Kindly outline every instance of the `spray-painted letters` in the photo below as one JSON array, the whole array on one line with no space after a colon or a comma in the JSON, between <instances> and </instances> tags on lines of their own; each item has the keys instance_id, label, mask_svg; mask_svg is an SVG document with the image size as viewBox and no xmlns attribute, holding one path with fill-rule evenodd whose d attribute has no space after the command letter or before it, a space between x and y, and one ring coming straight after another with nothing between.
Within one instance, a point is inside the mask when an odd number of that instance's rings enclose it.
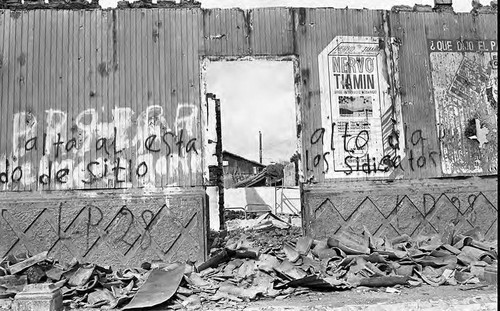
<instances>
[{"instance_id":1,"label":"spray-painted letters","mask_svg":"<svg viewBox=\"0 0 500 311\"><path fill-rule=\"evenodd\" d=\"M84 110L71 117L67 112L50 109L40 116L28 111L15 113L12 125L12 153L2 155L0 159L0 189L26 188L27 185L33 189L35 184L41 189L76 189L88 187L97 188L129 187L133 185L144 186L149 184L156 185L175 184L180 176L188 174L199 167L200 156L200 140L196 137L198 118L198 107L190 104L179 104L176 110L171 112L158 105L147 106L144 111L138 113L127 107L115 107L111 112L110 120L105 120L105 114L94 108ZM169 117L174 120L169 123Z\"/></svg>"}]
</instances>

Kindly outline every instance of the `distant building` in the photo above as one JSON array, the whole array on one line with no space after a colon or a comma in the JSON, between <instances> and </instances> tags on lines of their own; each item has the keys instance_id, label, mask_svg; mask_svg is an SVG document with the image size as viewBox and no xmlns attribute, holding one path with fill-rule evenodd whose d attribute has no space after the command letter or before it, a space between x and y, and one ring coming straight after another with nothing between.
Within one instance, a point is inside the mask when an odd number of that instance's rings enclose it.
<instances>
[{"instance_id":1,"label":"distant building","mask_svg":"<svg viewBox=\"0 0 500 311\"><path fill-rule=\"evenodd\" d=\"M227 151L223 151L223 163L224 185L225 188L233 188L235 184L259 173L264 170L266 166L258 162L251 160L245 158L236 154ZM216 185L216 176L217 166L210 166L209 168L210 180L211 184Z\"/></svg>"},{"instance_id":2,"label":"distant building","mask_svg":"<svg viewBox=\"0 0 500 311\"><path fill-rule=\"evenodd\" d=\"M292 162L289 162L291 163L287 163L284 167L283 178L283 186L288 187L292 187L297 186L297 176L296 172L297 168L296 164Z\"/></svg>"}]
</instances>

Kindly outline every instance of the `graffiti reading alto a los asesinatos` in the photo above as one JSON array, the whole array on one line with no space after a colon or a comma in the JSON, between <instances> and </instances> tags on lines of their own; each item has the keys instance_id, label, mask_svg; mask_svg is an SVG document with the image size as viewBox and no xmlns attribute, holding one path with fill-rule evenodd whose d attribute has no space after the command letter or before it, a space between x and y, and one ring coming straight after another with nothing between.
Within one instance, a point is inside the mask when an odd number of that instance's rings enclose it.
<instances>
[{"instance_id":1,"label":"graffiti reading alto a los asesinatos","mask_svg":"<svg viewBox=\"0 0 500 311\"><path fill-rule=\"evenodd\" d=\"M196 167L198 159L199 149L194 132L197 121L198 108L194 105L180 104L177 108L173 129L167 122L163 107L155 105L148 107L136 117L134 111L127 107L117 107L112 110L113 122L100 122L98 112L94 109L87 109L78 114L71 128L71 136L66 131L68 117L66 113L58 110L46 110L45 115L46 127L42 130L37 129L39 122L31 112L19 112L14 115L12 136L13 152L10 159L4 155L0 165L0 184L15 183L30 184L36 182L42 185L57 184L67 184L71 181L76 185L94 184L99 181L107 182L111 179L117 184L132 183L134 176L139 179L151 174L168 175L172 177L189 171L189 167ZM38 172L34 174L30 155L35 152L40 156Z\"/></svg>"}]
</instances>

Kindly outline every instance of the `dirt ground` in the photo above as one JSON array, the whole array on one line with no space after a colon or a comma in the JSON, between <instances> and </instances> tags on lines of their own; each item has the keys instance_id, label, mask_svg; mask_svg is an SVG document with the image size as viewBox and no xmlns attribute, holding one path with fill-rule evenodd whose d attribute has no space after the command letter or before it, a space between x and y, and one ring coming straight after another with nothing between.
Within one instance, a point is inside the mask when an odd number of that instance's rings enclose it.
<instances>
[{"instance_id":1,"label":"dirt ground","mask_svg":"<svg viewBox=\"0 0 500 311\"><path fill-rule=\"evenodd\" d=\"M366 288L357 288L353 290L330 292L310 292L296 296L291 296L282 300L274 299L266 299L245 303L236 302L224 305L220 305L213 303L203 305L202 310L218 310L220 309L231 310L235 309L252 311L261 310L305 310L312 311L329 310L349 306L375 306L372 310L377 310L376 305L389 305L404 304L400 310L402 311L411 309L412 302L424 302L418 310L497 310L497 308L491 309L493 303L496 307L497 286L489 286L476 289L463 290L458 286L444 286L434 287L427 285L414 288L398 288L399 293L388 293L385 288L374 289ZM434 308L424 307L426 301L434 305ZM486 306L478 309L476 305L489 304L490 309ZM468 304L472 308L467 308ZM449 308L443 309L444 306ZM356 310L352 308L348 310Z\"/></svg>"}]
</instances>

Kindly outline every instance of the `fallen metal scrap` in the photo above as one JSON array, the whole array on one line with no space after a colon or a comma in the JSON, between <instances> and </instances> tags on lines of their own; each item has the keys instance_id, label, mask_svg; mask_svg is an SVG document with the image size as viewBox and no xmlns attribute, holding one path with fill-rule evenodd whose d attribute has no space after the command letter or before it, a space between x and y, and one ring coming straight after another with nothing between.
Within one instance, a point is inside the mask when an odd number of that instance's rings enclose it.
<instances>
[{"instance_id":1,"label":"fallen metal scrap","mask_svg":"<svg viewBox=\"0 0 500 311\"><path fill-rule=\"evenodd\" d=\"M192 265L180 263L145 263L139 268L113 271L110 267L79 263L75 260L69 263L61 263L49 258L46 252L32 256L8 256L0 262L0 299L10 299L28 283L45 282L55 283L62 291L66 308L143 309L159 305L166 309L197 308L208 305L231 307L232 304L263 298L283 299L291 295L298 295L317 290L326 291L348 290L360 286L382 288L387 291L397 292L397 287L410 287L428 284L432 286L455 285L465 290L485 286L477 283L496 283L497 265L497 243L486 241L478 230L472 230L461 235L449 236L445 239L438 235L411 237L404 235L392 239L375 237L365 230L362 234L347 231L343 231L327 239L319 240L301 236L299 228L293 227L285 229L258 225L259 230L237 230L230 232L221 243L212 249L212 257L205 262Z\"/></svg>"}]
</instances>

